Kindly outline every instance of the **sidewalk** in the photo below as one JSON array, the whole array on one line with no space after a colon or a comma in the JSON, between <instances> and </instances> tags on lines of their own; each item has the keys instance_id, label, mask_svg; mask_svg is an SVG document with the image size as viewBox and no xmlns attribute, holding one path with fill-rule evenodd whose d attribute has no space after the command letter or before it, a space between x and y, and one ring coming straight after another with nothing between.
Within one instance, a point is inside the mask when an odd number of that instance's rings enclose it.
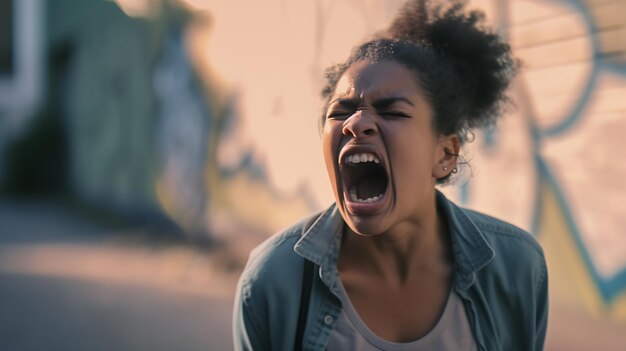
<instances>
[{"instance_id":1,"label":"sidewalk","mask_svg":"<svg viewBox=\"0 0 626 351\"><path fill-rule=\"evenodd\" d=\"M231 310L236 273L227 273L222 267L220 256L192 246L151 237L139 230L129 229L114 231L95 224L51 203L4 203L0 204L0 312L0 350L228 350L232 349L231 330Z\"/></svg>"},{"instance_id":2,"label":"sidewalk","mask_svg":"<svg viewBox=\"0 0 626 351\"><path fill-rule=\"evenodd\" d=\"M131 350L232 350L231 329L231 310L238 271L228 273L225 254L219 251L210 252L179 242L156 238L136 229L113 230L84 219L65 208L49 203L12 203L0 202L0 314L0 349L22 351L39 350L88 351ZM626 324L592 318L552 300L546 351L626 350Z\"/></svg>"}]
</instances>

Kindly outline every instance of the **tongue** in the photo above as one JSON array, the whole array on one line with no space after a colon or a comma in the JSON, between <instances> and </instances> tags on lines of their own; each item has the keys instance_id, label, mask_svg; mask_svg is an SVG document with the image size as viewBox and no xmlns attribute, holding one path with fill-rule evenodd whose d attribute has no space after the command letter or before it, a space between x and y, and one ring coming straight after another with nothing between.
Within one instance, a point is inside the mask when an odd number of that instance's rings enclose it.
<instances>
[{"instance_id":1,"label":"tongue","mask_svg":"<svg viewBox=\"0 0 626 351\"><path fill-rule=\"evenodd\" d=\"M377 177L370 177L372 178L367 178L361 181L357 185L357 198L364 200L383 194L385 189L385 185L383 181Z\"/></svg>"}]
</instances>

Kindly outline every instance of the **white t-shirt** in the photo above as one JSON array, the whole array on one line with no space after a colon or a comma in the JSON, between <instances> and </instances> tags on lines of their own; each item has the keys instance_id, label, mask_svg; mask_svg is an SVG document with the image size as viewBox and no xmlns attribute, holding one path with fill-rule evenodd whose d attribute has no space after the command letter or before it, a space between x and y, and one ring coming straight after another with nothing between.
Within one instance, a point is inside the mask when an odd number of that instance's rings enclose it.
<instances>
[{"instance_id":1,"label":"white t-shirt","mask_svg":"<svg viewBox=\"0 0 626 351\"><path fill-rule=\"evenodd\" d=\"M473 351L477 349L462 301L458 295L451 289L446 305L439 319L431 331L420 339L410 342L402 343L387 341L374 334L361 319L353 306L343 285L340 284L340 296L343 308L336 322L335 327L330 336L327 350L334 351L352 350L373 351L419 351L423 350L434 351Z\"/></svg>"}]
</instances>

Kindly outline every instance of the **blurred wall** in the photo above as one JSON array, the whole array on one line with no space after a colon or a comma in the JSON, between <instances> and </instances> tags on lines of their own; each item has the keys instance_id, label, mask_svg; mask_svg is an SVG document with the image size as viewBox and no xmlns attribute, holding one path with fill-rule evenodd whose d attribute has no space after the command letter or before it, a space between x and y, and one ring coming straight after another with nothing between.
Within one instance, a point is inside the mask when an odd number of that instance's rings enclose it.
<instances>
[{"instance_id":1,"label":"blurred wall","mask_svg":"<svg viewBox=\"0 0 626 351\"><path fill-rule=\"evenodd\" d=\"M501 125L497 132L486 135L475 145L477 175L458 190L459 197L469 205L508 219L536 234L544 247L548 261L554 301L596 315L626 320L626 239L623 235L626 186L620 179L626 174L626 164L615 159L616 151L625 147L623 135L626 129L626 1L508 1L493 6L500 29L509 36L516 53L524 62L524 68L513 90L517 108Z\"/></svg>"},{"instance_id":2,"label":"blurred wall","mask_svg":"<svg viewBox=\"0 0 626 351\"><path fill-rule=\"evenodd\" d=\"M211 17L205 13L196 13L174 1L151 1L141 5L95 0L84 1L64 0L38 3L43 15L38 25L45 29L38 32L46 76L31 84L47 84L41 106L33 113L11 113L11 98L17 84L9 85L0 102L0 122L3 126L2 153L6 158L0 167L5 192L23 194L68 193L88 205L151 221L170 218L190 235L202 237L233 231L268 232L287 224L287 220L311 211L311 201L304 196L284 195L268 186L263 167L246 148L237 147L237 159L222 167L217 164L217 149L238 127L237 93L221 87L209 74L199 75L200 66L189 47L189 37L211 27ZM16 26L27 24L32 18L23 19L14 15ZM277 208L292 215L276 216ZM244 197L252 195L253 203ZM233 188L232 183L243 184Z\"/></svg>"},{"instance_id":3,"label":"blurred wall","mask_svg":"<svg viewBox=\"0 0 626 351\"><path fill-rule=\"evenodd\" d=\"M524 63L512 90L515 106L502 120L497 130L478 133L478 138L463 153L472 163L455 186L445 187L444 191L461 203L508 220L534 233L544 245L550 266L552 293L556 302L593 315L626 320L626 239L622 234L626 187L619 179L626 174L626 163L614 159L624 147L626 75L626 1L529 1L525 0L493 1L472 1L487 13L488 21L511 41L515 53ZM240 92L241 123L231 143L252 144L254 157L263 161L271 185L286 192L308 185L320 207L332 201L325 173L314 122L318 118L320 102L314 98L320 89L323 68L346 57L351 46L387 25L402 1L279 1L260 4L245 1L211 2L188 0L191 7L212 12L215 22L209 38L198 43L215 73Z\"/></svg>"},{"instance_id":4,"label":"blurred wall","mask_svg":"<svg viewBox=\"0 0 626 351\"><path fill-rule=\"evenodd\" d=\"M42 60L43 42L42 44L43 0L4 0L0 6L0 167L0 183L6 173L3 160L7 143L9 139L24 128L23 120L37 111L41 98L44 75Z\"/></svg>"},{"instance_id":5,"label":"blurred wall","mask_svg":"<svg viewBox=\"0 0 626 351\"><path fill-rule=\"evenodd\" d=\"M46 61L50 69L45 116L57 116L66 144L68 188L78 198L127 212L141 211L161 213L192 233L242 239L254 233L266 235L333 201L323 164L317 128L321 105L319 98L324 68L347 57L350 47L387 25L403 0L222 1L160 1L152 0L84 1L46 1ZM515 53L525 63L512 91L516 106L503 118L497 130L482 131L463 153L471 163L457 184L442 189L460 203L510 221L534 233L543 244L548 260L553 301L595 316L626 320L626 239L623 235L626 186L619 178L626 176L626 164L619 159L626 129L626 2L621 0L481 1L471 3L487 12L488 21L512 42Z\"/></svg>"}]
</instances>

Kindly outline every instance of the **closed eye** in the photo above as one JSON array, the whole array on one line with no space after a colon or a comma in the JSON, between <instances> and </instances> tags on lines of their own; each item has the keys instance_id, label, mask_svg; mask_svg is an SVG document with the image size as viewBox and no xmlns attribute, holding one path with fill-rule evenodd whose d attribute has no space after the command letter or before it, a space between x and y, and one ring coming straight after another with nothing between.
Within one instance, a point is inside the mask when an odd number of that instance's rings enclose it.
<instances>
[{"instance_id":1,"label":"closed eye","mask_svg":"<svg viewBox=\"0 0 626 351\"><path fill-rule=\"evenodd\" d=\"M406 113L398 111L386 111L384 112L380 112L380 115L384 117L405 118L410 118L411 116Z\"/></svg>"},{"instance_id":2,"label":"closed eye","mask_svg":"<svg viewBox=\"0 0 626 351\"><path fill-rule=\"evenodd\" d=\"M327 116L328 119L344 119L351 115L352 113L353 112L343 111L331 111Z\"/></svg>"}]
</instances>

